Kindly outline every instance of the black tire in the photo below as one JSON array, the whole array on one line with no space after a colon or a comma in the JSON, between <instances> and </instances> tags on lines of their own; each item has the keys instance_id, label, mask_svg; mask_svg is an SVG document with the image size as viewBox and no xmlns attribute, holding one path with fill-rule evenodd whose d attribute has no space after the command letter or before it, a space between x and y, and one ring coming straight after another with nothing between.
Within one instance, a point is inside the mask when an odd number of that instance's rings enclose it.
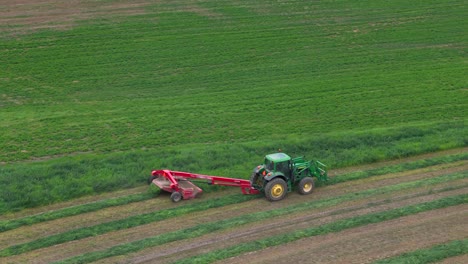
<instances>
[{"instance_id":1,"label":"black tire","mask_svg":"<svg viewBox=\"0 0 468 264\"><path fill-rule=\"evenodd\" d=\"M285 181L281 178L275 178L267 183L265 189L265 196L267 200L272 201L277 201L281 200L286 196L287 192L287 185Z\"/></svg>"},{"instance_id":2,"label":"black tire","mask_svg":"<svg viewBox=\"0 0 468 264\"><path fill-rule=\"evenodd\" d=\"M299 193L305 195L312 193L315 188L315 186L314 179L311 177L305 177L299 182L298 189Z\"/></svg>"},{"instance_id":3,"label":"black tire","mask_svg":"<svg viewBox=\"0 0 468 264\"><path fill-rule=\"evenodd\" d=\"M180 192L175 191L174 193L173 191L170 197L173 202L175 202L175 203L180 201L181 199L182 201L182 196Z\"/></svg>"},{"instance_id":4,"label":"black tire","mask_svg":"<svg viewBox=\"0 0 468 264\"><path fill-rule=\"evenodd\" d=\"M148 182L146 183L151 184L153 180L157 178L157 176L152 176L154 175L150 176L148 179Z\"/></svg>"},{"instance_id":5,"label":"black tire","mask_svg":"<svg viewBox=\"0 0 468 264\"><path fill-rule=\"evenodd\" d=\"M255 187L256 186L261 188L262 186L262 179L260 175L254 172L253 172L251 176L250 177L250 181L251 185Z\"/></svg>"}]
</instances>

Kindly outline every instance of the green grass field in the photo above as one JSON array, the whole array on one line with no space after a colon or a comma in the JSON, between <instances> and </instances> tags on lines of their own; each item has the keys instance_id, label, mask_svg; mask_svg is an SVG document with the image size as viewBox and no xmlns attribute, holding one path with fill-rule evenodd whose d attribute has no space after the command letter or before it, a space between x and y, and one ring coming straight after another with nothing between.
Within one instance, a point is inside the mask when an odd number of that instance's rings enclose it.
<instances>
[{"instance_id":1,"label":"green grass field","mask_svg":"<svg viewBox=\"0 0 468 264\"><path fill-rule=\"evenodd\" d=\"M0 183L3 189L0 195L0 213L52 203L90 194L137 186L144 182L152 169L166 168L216 174L233 177L247 177L264 155L280 148L287 153L319 159L334 168L397 158L428 152L466 146L468 141L467 112L468 105L466 67L467 38L465 23L466 8L463 1L299 1L205 1L195 3L182 1L149 2L141 13L112 15L79 20L68 29L29 30L27 25L0 24Z\"/></svg>"}]
</instances>

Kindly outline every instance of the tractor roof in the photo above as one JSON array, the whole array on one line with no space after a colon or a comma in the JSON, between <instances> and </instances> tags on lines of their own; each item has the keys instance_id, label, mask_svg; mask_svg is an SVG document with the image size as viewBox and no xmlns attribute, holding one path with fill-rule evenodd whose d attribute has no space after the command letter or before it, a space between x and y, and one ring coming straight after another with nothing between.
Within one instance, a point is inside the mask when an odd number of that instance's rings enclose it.
<instances>
[{"instance_id":1,"label":"tractor roof","mask_svg":"<svg viewBox=\"0 0 468 264\"><path fill-rule=\"evenodd\" d=\"M292 159L287 154L283 153L276 153L272 154L266 155L266 159L270 160L274 162L279 162L286 161Z\"/></svg>"}]
</instances>

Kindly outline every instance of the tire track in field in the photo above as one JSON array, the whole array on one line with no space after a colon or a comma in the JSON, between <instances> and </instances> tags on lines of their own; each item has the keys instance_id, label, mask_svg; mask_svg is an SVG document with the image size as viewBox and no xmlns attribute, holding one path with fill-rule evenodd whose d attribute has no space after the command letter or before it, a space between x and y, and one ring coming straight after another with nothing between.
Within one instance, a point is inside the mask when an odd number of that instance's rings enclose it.
<instances>
[{"instance_id":1,"label":"tire track in field","mask_svg":"<svg viewBox=\"0 0 468 264\"><path fill-rule=\"evenodd\" d=\"M344 203L339 205L340 208L343 209L349 206L352 206L352 204L348 203ZM419 191L425 192L429 191L428 190L424 188L420 188ZM367 204L370 201L366 199L363 200L361 200L360 203L364 202L363 201ZM159 246L157 249L151 250L152 251L160 251L160 250ZM317 210L312 210L312 212L315 211L320 212L321 209L315 209ZM177 242L173 242L178 245L175 246L178 247L179 245L179 243ZM145 253L139 252L138 255L144 254ZM402 193L408 192L406 191L402 191ZM454 184L456 185L456 183L451 183ZM388 199L389 198L384 198L384 199ZM383 196L385 197L385 195Z\"/></svg>"},{"instance_id":2,"label":"tire track in field","mask_svg":"<svg viewBox=\"0 0 468 264\"><path fill-rule=\"evenodd\" d=\"M142 263L153 259L167 256L181 252L195 249L197 247L203 247L218 243L222 241L230 240L243 237L256 238L260 238L264 236L256 237L259 234L266 234L268 233L272 235L283 233L288 230L294 230L302 227L307 228L311 226L310 223L314 225L318 223L326 223L327 218L333 218L338 215L344 214L338 218L347 217L348 214L355 216L354 214L361 211L365 211L369 209L369 203L373 206L384 206L381 208L390 209L384 205L388 202L388 198L382 199L377 199L375 198L371 200L364 199L350 203L334 206L324 212L319 209L312 210L306 214L302 213L298 214L293 214L283 218L288 218L286 222L281 218L277 218L265 224L255 224L255 227L248 227L245 231L237 232L231 232L224 237L215 236L215 238L197 242L195 248L192 243L184 247L178 247L166 250L166 251L156 253L146 257L137 258L131 261L137 263ZM396 197L393 199L396 201L401 201L425 195L427 193L418 193ZM365 213L377 212L380 210L372 210ZM424 202L424 200L418 200L417 203ZM294 226L290 225L294 222Z\"/></svg>"},{"instance_id":3,"label":"tire track in field","mask_svg":"<svg viewBox=\"0 0 468 264\"><path fill-rule=\"evenodd\" d=\"M126 261L133 263L152 263L157 259L159 263L171 263L182 258L187 258L205 252L228 247L238 244L298 230L322 225L344 219L367 214L379 212L435 200L445 197L467 193L468 187L464 189L420 196L417 194L407 195L400 197L396 197L389 202L388 199L379 200L369 199L374 205L369 206L369 202L365 200L353 206L323 211L317 210L313 213L306 212L278 217L269 220L268 223L255 223L252 225L243 226L219 233L218 232L187 241L178 241L162 247L153 248L153 253L143 256L141 252L130 260L126 260L118 263L127 263ZM115 259L110 260L104 260L99 263L115 263Z\"/></svg>"},{"instance_id":4,"label":"tire track in field","mask_svg":"<svg viewBox=\"0 0 468 264\"><path fill-rule=\"evenodd\" d=\"M301 239L290 243L265 249L224 260L216 263L252 263L269 263L273 261L280 264L293 263L370 263L376 260L431 246L452 240L463 239L467 237L466 232L468 225L466 218L468 214L468 205L464 204L455 206L433 210L378 223L350 229L335 233Z\"/></svg>"},{"instance_id":5,"label":"tire track in field","mask_svg":"<svg viewBox=\"0 0 468 264\"><path fill-rule=\"evenodd\" d=\"M104 249L112 246L118 244L141 239L149 236L195 225L201 222L212 221L218 219L223 219L259 211L258 208L263 208L260 210L267 210L289 206L289 205L304 201L304 197L291 192L288 198L280 203L270 203L262 199L256 199L252 201L223 207L223 211L215 209L199 212L183 217L123 230L113 232L94 237L73 241L47 248L32 251L18 256L18 258L10 257L16 261L27 262L33 259L36 259L38 255L43 256L42 259L47 258L47 262L64 258L81 253ZM328 190L325 188L319 188L316 193L310 196L310 199L319 199L323 197L328 197L338 194L345 194L379 185L379 181L369 178L352 188L343 183L326 187L333 187ZM462 166L456 163L454 168L447 168L429 174L420 170L414 170L412 175L405 172L393 175L389 179L388 175L380 176L386 181L393 178L394 184L426 177L432 177L459 170ZM441 169L439 165L432 169ZM349 205L342 204L343 208Z\"/></svg>"},{"instance_id":6,"label":"tire track in field","mask_svg":"<svg viewBox=\"0 0 468 264\"><path fill-rule=\"evenodd\" d=\"M141 193L146 191L148 187L135 187L137 188L132 188L113 192L100 194L78 198L68 201L56 203L51 205L43 206L35 208L30 208L22 210L18 212L10 213L0 216L0 220L10 220L22 218L60 210L78 206L83 205L94 203L103 200L124 197L129 195Z\"/></svg>"},{"instance_id":7,"label":"tire track in field","mask_svg":"<svg viewBox=\"0 0 468 264\"><path fill-rule=\"evenodd\" d=\"M404 158L367 164L355 166L346 167L332 170L329 174L329 176L335 176L339 175L353 172L357 171L368 170L386 166L393 165L410 162L420 160L450 155L454 155L459 154L468 153L468 147L463 148L459 148L441 151L428 153Z\"/></svg>"},{"instance_id":8,"label":"tire track in field","mask_svg":"<svg viewBox=\"0 0 468 264\"><path fill-rule=\"evenodd\" d=\"M17 244L31 241L41 237L48 236L74 229L93 226L99 224L118 220L159 210L163 210L177 207L178 205L173 203L166 194L161 194L160 197L139 202L135 202L123 205L104 208L99 210L66 217L64 217L27 226L23 226L18 228L1 233L0 240L0 249L9 246L13 241ZM203 195L208 199L212 199L232 193L237 193L233 190L229 190L224 192L216 192ZM195 200L185 201L187 203L198 202Z\"/></svg>"},{"instance_id":9,"label":"tire track in field","mask_svg":"<svg viewBox=\"0 0 468 264\"><path fill-rule=\"evenodd\" d=\"M15 34L32 32L30 30L45 29L68 29L75 25L77 21L94 18L99 16L126 15L144 14L144 7L150 4L147 0L136 0L131 3L118 3L122 1L114 3L102 3L98 5L94 4L93 1L86 1L82 0L68 1L36 0L24 0L20 1L10 0L4 0L3 6L0 10L0 28L8 33L12 27L20 25L21 30L16 29Z\"/></svg>"},{"instance_id":10,"label":"tire track in field","mask_svg":"<svg viewBox=\"0 0 468 264\"><path fill-rule=\"evenodd\" d=\"M342 193L344 188L347 192L352 191L357 191L362 190L362 186L370 187L374 188L397 184L401 182L405 182L411 180L416 180L425 178L436 177L444 174L448 174L458 172L468 171L468 161L461 161L450 163L431 166L418 169L402 171L403 172L390 173L354 180L342 182L338 184L328 185L315 189L318 193L324 190L330 191L335 189L335 192Z\"/></svg>"},{"instance_id":11,"label":"tire track in field","mask_svg":"<svg viewBox=\"0 0 468 264\"><path fill-rule=\"evenodd\" d=\"M435 262L438 264L464 264L468 263L468 254L464 254L466 255L462 255L448 258L443 260L439 262Z\"/></svg>"}]
</instances>

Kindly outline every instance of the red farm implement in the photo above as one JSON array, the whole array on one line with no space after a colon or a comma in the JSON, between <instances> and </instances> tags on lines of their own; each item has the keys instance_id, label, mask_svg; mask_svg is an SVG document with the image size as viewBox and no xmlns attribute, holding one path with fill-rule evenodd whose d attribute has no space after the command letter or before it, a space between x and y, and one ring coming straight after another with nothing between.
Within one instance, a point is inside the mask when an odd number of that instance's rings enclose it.
<instances>
[{"instance_id":1,"label":"red farm implement","mask_svg":"<svg viewBox=\"0 0 468 264\"><path fill-rule=\"evenodd\" d=\"M304 157L292 158L283 153L273 153L265 156L264 163L254 168L249 180L215 176L168 170L153 170L149 183L154 184L163 190L171 193L171 200L177 202L183 199L189 199L196 198L203 191L191 181L198 180L213 185L218 185L240 187L243 194L253 194L264 193L265 197L270 201L278 201L284 198L286 194L296 188L300 194L309 194L315 189L315 179L322 181L328 180L325 165L318 161L307 161L302 158Z\"/></svg>"},{"instance_id":2,"label":"red farm implement","mask_svg":"<svg viewBox=\"0 0 468 264\"><path fill-rule=\"evenodd\" d=\"M153 170L152 175L151 182L164 191L171 192L171 201L177 202L182 199L190 199L195 198L202 193L202 190L188 179L200 179L211 185L218 185L240 187L243 194L257 194L260 192L252 187L249 180L222 177L176 171L166 170Z\"/></svg>"}]
</instances>

